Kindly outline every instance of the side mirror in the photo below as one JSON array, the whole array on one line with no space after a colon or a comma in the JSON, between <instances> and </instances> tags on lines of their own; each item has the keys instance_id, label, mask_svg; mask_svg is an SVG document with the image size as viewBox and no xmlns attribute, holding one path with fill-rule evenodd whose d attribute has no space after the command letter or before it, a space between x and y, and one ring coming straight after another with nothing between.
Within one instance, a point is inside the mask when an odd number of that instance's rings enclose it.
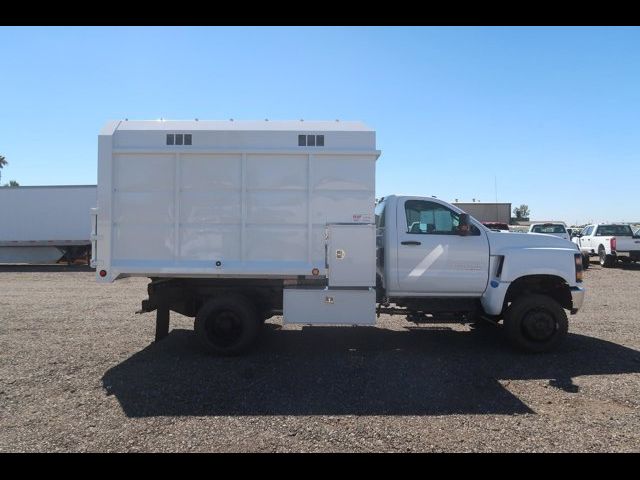
<instances>
[{"instance_id":1,"label":"side mirror","mask_svg":"<svg viewBox=\"0 0 640 480\"><path fill-rule=\"evenodd\" d=\"M461 236L465 236L469 235L470 231L470 215L466 213L462 213L459 215L459 219L458 234Z\"/></svg>"}]
</instances>

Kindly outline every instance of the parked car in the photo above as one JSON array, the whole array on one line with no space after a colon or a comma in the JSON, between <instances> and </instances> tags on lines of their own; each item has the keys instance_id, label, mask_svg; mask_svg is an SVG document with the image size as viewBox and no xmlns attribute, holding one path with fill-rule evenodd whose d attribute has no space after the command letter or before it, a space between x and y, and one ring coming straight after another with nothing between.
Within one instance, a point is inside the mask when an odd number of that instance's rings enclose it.
<instances>
[{"instance_id":1,"label":"parked car","mask_svg":"<svg viewBox=\"0 0 640 480\"><path fill-rule=\"evenodd\" d=\"M552 223L535 223L531 224L528 233L538 233L547 234L555 236L562 238L566 240L570 240L571 238L570 234L567 230L566 225L562 222L554 222Z\"/></svg>"},{"instance_id":2,"label":"parked car","mask_svg":"<svg viewBox=\"0 0 640 480\"><path fill-rule=\"evenodd\" d=\"M491 230L501 232L509 232L509 228L508 224L501 222L493 222L488 221L484 222L481 222L482 224Z\"/></svg>"},{"instance_id":3,"label":"parked car","mask_svg":"<svg viewBox=\"0 0 640 480\"><path fill-rule=\"evenodd\" d=\"M583 256L583 262L584 268L588 268L590 256L596 255L599 257L600 265L606 268L615 266L619 260L625 263L640 261L640 236L634 233L629 224L592 224L585 227L572 241L577 244Z\"/></svg>"}]
</instances>

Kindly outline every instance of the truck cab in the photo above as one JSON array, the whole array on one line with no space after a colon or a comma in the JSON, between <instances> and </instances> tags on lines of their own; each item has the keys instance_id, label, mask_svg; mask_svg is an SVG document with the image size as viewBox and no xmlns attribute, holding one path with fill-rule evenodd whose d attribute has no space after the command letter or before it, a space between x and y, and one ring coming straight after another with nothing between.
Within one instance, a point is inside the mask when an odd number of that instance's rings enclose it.
<instances>
[{"instance_id":1,"label":"truck cab","mask_svg":"<svg viewBox=\"0 0 640 480\"><path fill-rule=\"evenodd\" d=\"M431 316L440 312L466 312L469 317L479 316L495 322L503 321L508 334L513 343L529 351L549 350L567 331L565 309L575 314L582 305L583 297L581 256L576 247L563 239L545 235L515 235L490 230L455 206L435 198L392 195L380 200L375 209L377 256L377 299L380 304L401 306L410 311L409 317L414 320Z\"/></svg>"}]
</instances>

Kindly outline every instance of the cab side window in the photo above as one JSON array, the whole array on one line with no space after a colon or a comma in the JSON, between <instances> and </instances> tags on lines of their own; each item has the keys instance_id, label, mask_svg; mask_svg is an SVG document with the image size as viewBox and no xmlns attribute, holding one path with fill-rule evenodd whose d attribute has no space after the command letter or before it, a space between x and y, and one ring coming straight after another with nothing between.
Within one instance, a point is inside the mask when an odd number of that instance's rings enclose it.
<instances>
[{"instance_id":1,"label":"cab side window","mask_svg":"<svg viewBox=\"0 0 640 480\"><path fill-rule=\"evenodd\" d=\"M458 214L444 206L434 202L419 200L408 200L405 202L406 232L412 234L457 235L460 222ZM479 229L472 224L469 235L480 235Z\"/></svg>"}]
</instances>

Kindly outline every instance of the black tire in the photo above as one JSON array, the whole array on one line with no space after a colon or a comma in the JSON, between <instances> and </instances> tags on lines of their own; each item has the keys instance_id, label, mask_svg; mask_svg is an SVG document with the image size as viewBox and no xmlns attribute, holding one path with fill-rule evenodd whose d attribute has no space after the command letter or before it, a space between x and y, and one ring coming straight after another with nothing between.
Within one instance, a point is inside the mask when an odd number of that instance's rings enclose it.
<instances>
[{"instance_id":1,"label":"black tire","mask_svg":"<svg viewBox=\"0 0 640 480\"><path fill-rule=\"evenodd\" d=\"M598 251L600 265L605 268L610 268L614 266L616 261L615 256L606 254L605 251L604 247L601 246Z\"/></svg>"},{"instance_id":2,"label":"black tire","mask_svg":"<svg viewBox=\"0 0 640 480\"><path fill-rule=\"evenodd\" d=\"M568 329L568 322L565 310L551 297L539 294L525 294L511 303L504 316L504 328L508 339L512 345L518 349L534 353L546 352L555 349L566 336Z\"/></svg>"},{"instance_id":3,"label":"black tire","mask_svg":"<svg viewBox=\"0 0 640 480\"><path fill-rule=\"evenodd\" d=\"M585 270L589 268L590 264L590 256L587 254L583 254L582 256L582 260L583 270Z\"/></svg>"},{"instance_id":4,"label":"black tire","mask_svg":"<svg viewBox=\"0 0 640 480\"><path fill-rule=\"evenodd\" d=\"M246 297L239 295L230 295L232 296L214 298L206 302L199 310L194 323L194 329L200 342L206 350L217 355L232 356L244 353L252 346L259 332L260 320L253 305Z\"/></svg>"}]
</instances>

